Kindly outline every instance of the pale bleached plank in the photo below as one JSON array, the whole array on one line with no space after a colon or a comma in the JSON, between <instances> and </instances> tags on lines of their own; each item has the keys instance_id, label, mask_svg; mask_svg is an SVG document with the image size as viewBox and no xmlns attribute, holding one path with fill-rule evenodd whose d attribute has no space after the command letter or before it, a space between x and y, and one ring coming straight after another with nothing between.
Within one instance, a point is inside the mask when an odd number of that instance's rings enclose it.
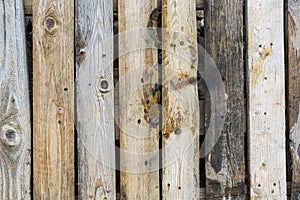
<instances>
[{"instance_id":1,"label":"pale bleached plank","mask_svg":"<svg viewBox=\"0 0 300 200\"><path fill-rule=\"evenodd\" d=\"M26 58L25 35L25 29L23 7L23 2L20 0L15 1L1 1L0 6L0 94L0 131L1 135L0 140L0 199L30 199L31 188L30 184L31 172L31 159L30 155L31 149L30 107L29 102L28 78Z\"/></svg>"},{"instance_id":2,"label":"pale bleached plank","mask_svg":"<svg viewBox=\"0 0 300 200\"><path fill-rule=\"evenodd\" d=\"M74 189L75 187L74 178L74 81L74 8L73 1L66 1L60 0L56 1L48 0L34 0L33 3L33 90L33 128L34 134L33 138L34 154L34 172L33 179L35 199L74 199Z\"/></svg>"},{"instance_id":3,"label":"pale bleached plank","mask_svg":"<svg viewBox=\"0 0 300 200\"><path fill-rule=\"evenodd\" d=\"M25 14L30 15L32 14L32 0L23 0L24 2L24 4ZM204 6L204 0L195 0L196 2L197 8L203 8ZM117 11L118 7L118 0L114 0L113 4L114 6L114 11ZM158 1L161 2L161 0Z\"/></svg>"},{"instance_id":4,"label":"pale bleached plank","mask_svg":"<svg viewBox=\"0 0 300 200\"><path fill-rule=\"evenodd\" d=\"M77 0L76 15L76 67L77 71L76 76L76 107L78 142L78 186L80 199L89 199L98 200L108 199L112 200L116 198L115 156L114 105L113 60L113 0L98 1L96 0Z\"/></svg>"},{"instance_id":5,"label":"pale bleached plank","mask_svg":"<svg viewBox=\"0 0 300 200\"><path fill-rule=\"evenodd\" d=\"M290 148L292 163L291 167L292 169L292 185L291 189L292 199L300 199L300 115L299 111L300 101L300 41L300 1L296 0L289 0L287 9L288 19L288 25L287 23L288 35L287 37L288 41L288 78L289 83L288 94L289 94L288 99L288 112L290 139Z\"/></svg>"},{"instance_id":6,"label":"pale bleached plank","mask_svg":"<svg viewBox=\"0 0 300 200\"><path fill-rule=\"evenodd\" d=\"M145 37L148 32L146 29L149 22L150 15L157 5L155 0L143 0L135 1L129 0L119 1L119 80L119 111L120 121L119 125L120 131L120 157L121 183L121 199L159 199L159 139L158 135L159 121L159 109L160 93L158 89L158 68L157 61L158 53L156 49L147 49L147 45L153 46L153 42Z\"/></svg>"},{"instance_id":7,"label":"pale bleached plank","mask_svg":"<svg viewBox=\"0 0 300 200\"><path fill-rule=\"evenodd\" d=\"M163 0L162 8L163 16L163 51L163 71L162 75L163 79L163 91L162 106L163 110L162 121L162 186L162 198L167 200L180 199L199 199L200 194L199 165L199 114L197 80L197 71L198 59L197 46L196 5L194 0L185 1L184 3L179 0Z\"/></svg>"},{"instance_id":8,"label":"pale bleached plank","mask_svg":"<svg viewBox=\"0 0 300 200\"><path fill-rule=\"evenodd\" d=\"M268 0L264 1L256 0L251 0L247 2L247 11L248 49L247 68L248 72L249 104L249 159L250 181L250 193L251 199L286 199L286 170L285 127L285 76L284 53L284 40L283 1L279 0Z\"/></svg>"}]
</instances>

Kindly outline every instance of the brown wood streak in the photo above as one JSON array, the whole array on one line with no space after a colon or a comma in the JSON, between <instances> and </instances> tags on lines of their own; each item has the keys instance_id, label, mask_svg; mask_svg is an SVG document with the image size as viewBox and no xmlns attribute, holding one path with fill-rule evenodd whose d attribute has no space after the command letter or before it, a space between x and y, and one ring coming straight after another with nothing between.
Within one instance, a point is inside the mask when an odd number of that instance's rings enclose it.
<instances>
[{"instance_id":1,"label":"brown wood streak","mask_svg":"<svg viewBox=\"0 0 300 200\"><path fill-rule=\"evenodd\" d=\"M30 194L31 160L30 155L31 147L30 143L31 139L30 120L30 112L28 91L28 79L26 57L24 22L23 3L21 0L15 1L1 1L0 6L0 47L0 109L0 180L1 184L0 191L0 199L30 199Z\"/></svg>"},{"instance_id":2,"label":"brown wood streak","mask_svg":"<svg viewBox=\"0 0 300 200\"><path fill-rule=\"evenodd\" d=\"M74 190L75 186L74 179L74 59L73 55L74 43L74 5L73 1L66 1L60 0L56 1L46 0L33 0L33 72L33 127L34 135L33 139L34 153L34 174L33 179L35 199L74 199Z\"/></svg>"},{"instance_id":3,"label":"brown wood streak","mask_svg":"<svg viewBox=\"0 0 300 200\"><path fill-rule=\"evenodd\" d=\"M246 194L245 187L245 173L244 140L246 129L244 89L244 83L245 79L244 75L243 48L244 47L243 40L243 0L230 1L217 0L213 1L206 1L207 4L205 12L205 23L206 28L205 37L205 49L214 61L220 72L225 86L228 99L227 101L228 111L224 129L220 139L206 160L206 192L207 198L222 198L226 197L245 198ZM208 113L209 105L207 102L206 109Z\"/></svg>"},{"instance_id":4,"label":"brown wood streak","mask_svg":"<svg viewBox=\"0 0 300 200\"><path fill-rule=\"evenodd\" d=\"M288 108L290 135L290 148L292 163L292 186L291 191L293 199L300 199L300 154L300 135L300 127L299 129L300 121L299 115L300 97L300 35L300 19L299 15L300 11L300 1L296 0L289 0L288 3L288 41L288 79L289 83L288 94Z\"/></svg>"}]
</instances>

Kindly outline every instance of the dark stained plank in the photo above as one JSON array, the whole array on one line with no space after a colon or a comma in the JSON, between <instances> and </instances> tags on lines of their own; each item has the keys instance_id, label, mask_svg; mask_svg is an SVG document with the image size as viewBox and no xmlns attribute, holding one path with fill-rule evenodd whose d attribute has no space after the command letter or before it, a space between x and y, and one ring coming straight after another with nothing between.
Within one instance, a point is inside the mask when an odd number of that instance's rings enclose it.
<instances>
[{"instance_id":1,"label":"dark stained plank","mask_svg":"<svg viewBox=\"0 0 300 200\"><path fill-rule=\"evenodd\" d=\"M213 1L207 0L205 6L205 48L219 70L223 80L226 89L227 105L227 113L225 125L220 139L206 159L206 195L208 199L213 198L219 199L226 197L245 198L246 194L245 185L245 147L244 140L246 129L245 93L244 86L245 77L244 70L244 55L243 50L244 46L243 42L244 38L243 29L243 10L244 0L229 1L217 0Z\"/></svg>"},{"instance_id":2,"label":"dark stained plank","mask_svg":"<svg viewBox=\"0 0 300 200\"><path fill-rule=\"evenodd\" d=\"M288 87L288 112L290 139L290 150L292 162L292 179L291 194L293 200L300 199L300 115L299 111L300 101L300 0L289 0L287 14L288 12L288 36L287 34L288 42Z\"/></svg>"}]
</instances>

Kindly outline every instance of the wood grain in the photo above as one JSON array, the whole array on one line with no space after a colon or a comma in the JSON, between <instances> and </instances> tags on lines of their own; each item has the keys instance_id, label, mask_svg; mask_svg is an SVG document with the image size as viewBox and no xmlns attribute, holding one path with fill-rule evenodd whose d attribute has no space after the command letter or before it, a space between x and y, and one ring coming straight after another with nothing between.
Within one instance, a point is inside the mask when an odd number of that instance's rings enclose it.
<instances>
[{"instance_id":1,"label":"wood grain","mask_svg":"<svg viewBox=\"0 0 300 200\"><path fill-rule=\"evenodd\" d=\"M300 43L300 15L299 17L300 9L300 1L296 0L288 0L288 8L287 12L288 16L288 22L287 26L288 32L287 39L288 37L288 80L289 84L288 91L288 112L290 139L290 149L292 161L292 187L291 189L292 199L300 199L300 115L299 111L300 103Z\"/></svg>"},{"instance_id":2,"label":"wood grain","mask_svg":"<svg viewBox=\"0 0 300 200\"><path fill-rule=\"evenodd\" d=\"M189 0L184 3L178 0L163 0L163 27L165 30L163 32L163 66L162 77L163 81L162 116L162 175L162 199L199 199L200 191L199 168L199 108L197 82L197 67L198 63L197 42L196 9L196 5L194 0Z\"/></svg>"},{"instance_id":3,"label":"wood grain","mask_svg":"<svg viewBox=\"0 0 300 200\"><path fill-rule=\"evenodd\" d=\"M56 1L48 0L33 0L33 72L33 127L34 135L33 139L34 155L34 174L33 179L35 199L74 199L74 187L75 189L74 177L74 79L74 6L72 1L66 1L60 0Z\"/></svg>"},{"instance_id":4,"label":"wood grain","mask_svg":"<svg viewBox=\"0 0 300 200\"><path fill-rule=\"evenodd\" d=\"M285 76L284 53L284 40L283 1L279 0L268 0L264 1L256 0L251 0L247 2L247 28L248 32L247 39L248 48L247 46L248 55L247 62L249 95L248 93L249 109L249 159L250 181L250 193L251 199L287 199L286 186L286 175L285 120Z\"/></svg>"},{"instance_id":5,"label":"wood grain","mask_svg":"<svg viewBox=\"0 0 300 200\"><path fill-rule=\"evenodd\" d=\"M24 4L25 14L30 15L32 14L32 0L23 0L24 2ZM197 8L203 8L204 6L204 0L195 0L196 2ZM118 9L118 0L114 0L113 5L114 11L117 11ZM161 2L161 0L158 1Z\"/></svg>"},{"instance_id":6,"label":"wood grain","mask_svg":"<svg viewBox=\"0 0 300 200\"><path fill-rule=\"evenodd\" d=\"M160 95L158 80L158 66L157 62L158 52L154 47L153 41L149 37L146 29L149 22L149 18L153 10L157 7L156 0L143 0L135 1L129 0L119 1L119 62L119 107L120 121L119 125L120 131L120 157L121 183L121 199L159 199L159 138L158 134L159 130L159 107Z\"/></svg>"},{"instance_id":7,"label":"wood grain","mask_svg":"<svg viewBox=\"0 0 300 200\"><path fill-rule=\"evenodd\" d=\"M244 139L246 131L246 104L244 96L245 95L244 86L245 77L244 76L244 55L243 50L244 46L243 41L244 37L243 32L243 0L229 1L216 0L207 2L205 13L205 49L216 65L219 70L222 77L223 83L226 89L227 103L227 115L224 128L220 139L206 159L206 194L207 198L215 198L219 199L233 197L238 199L242 199L246 198L245 167L245 152Z\"/></svg>"},{"instance_id":8,"label":"wood grain","mask_svg":"<svg viewBox=\"0 0 300 200\"><path fill-rule=\"evenodd\" d=\"M30 199L31 189L30 181L31 175L31 140L30 113L27 65L26 58L25 35L25 29L23 7L23 1L19 0L15 1L1 1L0 6L0 58L0 146L0 199Z\"/></svg>"},{"instance_id":9,"label":"wood grain","mask_svg":"<svg viewBox=\"0 0 300 200\"><path fill-rule=\"evenodd\" d=\"M79 181L78 186L80 199L116 199L115 154L114 109L114 104L113 61L113 0L107 0L103 1L89 0L85 1L77 0L76 5L76 37L75 41L76 49L76 107L78 142L78 176Z\"/></svg>"}]
</instances>

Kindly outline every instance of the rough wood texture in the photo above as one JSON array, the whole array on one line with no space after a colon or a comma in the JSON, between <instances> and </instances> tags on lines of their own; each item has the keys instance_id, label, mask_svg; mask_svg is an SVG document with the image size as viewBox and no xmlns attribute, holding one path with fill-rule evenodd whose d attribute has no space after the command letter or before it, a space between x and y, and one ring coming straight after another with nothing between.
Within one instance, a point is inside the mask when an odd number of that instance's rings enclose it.
<instances>
[{"instance_id":1,"label":"rough wood texture","mask_svg":"<svg viewBox=\"0 0 300 200\"><path fill-rule=\"evenodd\" d=\"M24 2L25 14L29 15L32 14L32 0L24 0ZM197 8L203 8L204 4L204 0L195 0L196 2ZM118 7L118 0L114 0L113 4L114 6L114 10L117 11ZM162 0L158 0L160 1Z\"/></svg>"},{"instance_id":2,"label":"rough wood texture","mask_svg":"<svg viewBox=\"0 0 300 200\"><path fill-rule=\"evenodd\" d=\"M247 27L248 33L248 58L247 62L249 93L249 159L250 181L250 193L251 199L279 199L283 200L287 198L286 189L285 125L285 82L284 47L284 40L283 1L279 0L267 0L263 1L257 0L249 0L247 5L248 21Z\"/></svg>"},{"instance_id":3,"label":"rough wood texture","mask_svg":"<svg viewBox=\"0 0 300 200\"><path fill-rule=\"evenodd\" d=\"M159 121L159 107L160 95L158 81L158 66L157 61L158 53L156 49L152 49L146 48L146 45L153 46L153 42L146 39L147 31L145 31L149 22L149 18L152 12L157 7L156 0L143 0L135 1L129 0L119 1L119 75L120 79L119 84L119 107L120 121L119 125L120 131L120 149L121 191L121 199L159 199L159 139L158 135Z\"/></svg>"},{"instance_id":4,"label":"rough wood texture","mask_svg":"<svg viewBox=\"0 0 300 200\"><path fill-rule=\"evenodd\" d=\"M74 199L74 190L75 186L74 179L74 49L74 8L73 1L66 1L60 0L56 1L48 0L34 0L33 3L33 69L34 73L33 78L33 121L34 141L33 139L34 153L34 174L33 179L35 199Z\"/></svg>"},{"instance_id":5,"label":"rough wood texture","mask_svg":"<svg viewBox=\"0 0 300 200\"><path fill-rule=\"evenodd\" d=\"M207 1L205 16L206 27L205 31L205 48L219 70L226 89L227 103L227 115L224 129L220 138L212 151L208 156L206 160L206 194L207 198L215 198L219 199L231 197L243 199L246 197L245 184L245 177L244 138L246 130L246 119L244 84L243 25L243 0L228 1L218 0L213 1Z\"/></svg>"},{"instance_id":6,"label":"rough wood texture","mask_svg":"<svg viewBox=\"0 0 300 200\"><path fill-rule=\"evenodd\" d=\"M31 144L30 109L28 91L28 78L26 58L25 35L25 29L23 7L23 2L20 0L15 1L1 1L0 6L0 67L0 155L0 199L30 199L31 188L30 184L31 166L31 157L30 159Z\"/></svg>"},{"instance_id":7,"label":"rough wood texture","mask_svg":"<svg viewBox=\"0 0 300 200\"><path fill-rule=\"evenodd\" d=\"M115 138L114 127L114 104L113 61L113 0L98 1L96 0L77 0L76 15L76 79L76 109L77 122L76 126L78 135L78 161L79 181L78 186L80 199L102 199L116 199L115 180L115 147L114 142Z\"/></svg>"},{"instance_id":8,"label":"rough wood texture","mask_svg":"<svg viewBox=\"0 0 300 200\"><path fill-rule=\"evenodd\" d=\"M288 8L287 12L288 16L288 37L288 76L289 82L288 95L288 113L290 137L290 149L292 161L292 199L300 199L300 115L299 111L300 101L300 13L300 0L288 0Z\"/></svg>"},{"instance_id":9,"label":"rough wood texture","mask_svg":"<svg viewBox=\"0 0 300 200\"><path fill-rule=\"evenodd\" d=\"M197 45L196 5L194 0L185 1L184 3L178 0L163 0L163 29L164 27L163 36L163 94L162 105L163 109L162 120L162 163L163 167L162 172L162 198L167 200L180 199L199 199L200 191L199 168L199 110L197 80L197 66L198 62Z\"/></svg>"}]
</instances>

